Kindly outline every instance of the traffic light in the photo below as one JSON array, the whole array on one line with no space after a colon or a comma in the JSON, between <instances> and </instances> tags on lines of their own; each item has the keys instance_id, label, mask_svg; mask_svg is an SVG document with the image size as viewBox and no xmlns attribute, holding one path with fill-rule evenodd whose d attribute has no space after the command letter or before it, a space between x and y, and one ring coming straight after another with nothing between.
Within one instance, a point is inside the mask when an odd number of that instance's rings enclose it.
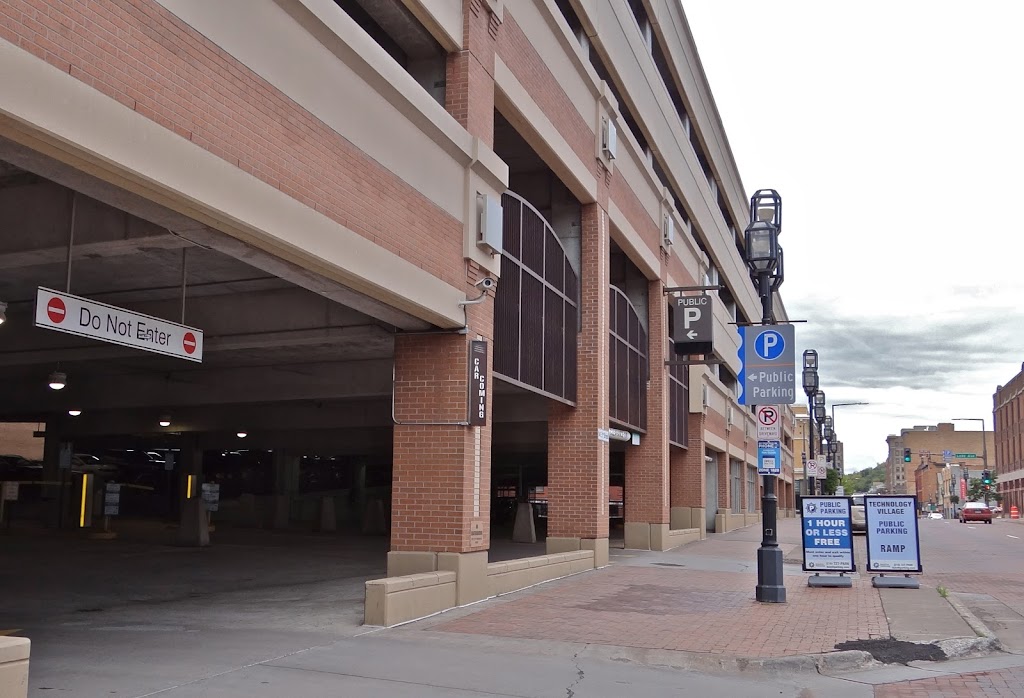
<instances>
[{"instance_id":1,"label":"traffic light","mask_svg":"<svg viewBox=\"0 0 1024 698\"><path fill-rule=\"evenodd\" d=\"M903 460L906 464L907 463L911 462L911 449L909 448L905 448L903 452Z\"/></svg>"},{"instance_id":2,"label":"traffic light","mask_svg":"<svg viewBox=\"0 0 1024 698\"><path fill-rule=\"evenodd\" d=\"M992 478L990 470L983 470L981 478L983 483L986 487L987 490L992 483Z\"/></svg>"}]
</instances>

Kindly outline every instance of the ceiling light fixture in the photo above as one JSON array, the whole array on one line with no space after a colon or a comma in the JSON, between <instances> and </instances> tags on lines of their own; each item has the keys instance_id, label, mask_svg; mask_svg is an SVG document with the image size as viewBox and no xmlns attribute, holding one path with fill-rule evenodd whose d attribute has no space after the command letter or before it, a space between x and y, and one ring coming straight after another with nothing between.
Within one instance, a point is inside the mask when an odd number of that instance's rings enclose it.
<instances>
[{"instance_id":1,"label":"ceiling light fixture","mask_svg":"<svg viewBox=\"0 0 1024 698\"><path fill-rule=\"evenodd\" d=\"M69 409L68 411L68 415L74 417L80 416L82 414L82 410L78 409Z\"/></svg>"},{"instance_id":2,"label":"ceiling light fixture","mask_svg":"<svg viewBox=\"0 0 1024 698\"><path fill-rule=\"evenodd\" d=\"M67 384L67 378L66 374L60 371L55 371L48 377L48 385L50 389L58 391L64 389Z\"/></svg>"},{"instance_id":3,"label":"ceiling light fixture","mask_svg":"<svg viewBox=\"0 0 1024 698\"><path fill-rule=\"evenodd\" d=\"M169 427L171 424L171 419L170 415L160 415L159 422L159 427Z\"/></svg>"},{"instance_id":4,"label":"ceiling light fixture","mask_svg":"<svg viewBox=\"0 0 1024 698\"><path fill-rule=\"evenodd\" d=\"M0 326L7 320L6 315L7 303L0 301Z\"/></svg>"},{"instance_id":5,"label":"ceiling light fixture","mask_svg":"<svg viewBox=\"0 0 1024 698\"><path fill-rule=\"evenodd\" d=\"M247 432L241 431L240 431L236 433L236 436L241 439L243 439L247 437L248 436Z\"/></svg>"}]
</instances>

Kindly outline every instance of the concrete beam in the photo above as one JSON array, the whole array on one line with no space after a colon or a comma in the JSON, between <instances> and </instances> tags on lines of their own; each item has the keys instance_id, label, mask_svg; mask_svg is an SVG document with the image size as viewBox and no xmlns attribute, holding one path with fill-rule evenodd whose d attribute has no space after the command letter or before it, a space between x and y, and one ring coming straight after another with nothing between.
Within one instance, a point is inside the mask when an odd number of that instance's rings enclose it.
<instances>
[{"instance_id":1,"label":"concrete beam","mask_svg":"<svg viewBox=\"0 0 1024 698\"><path fill-rule=\"evenodd\" d=\"M131 255L147 249L175 250L194 246L189 242L175 235L166 234L147 237L77 244L73 246L73 263L75 258L105 258ZM13 269L50 264L63 264L67 258L67 246L28 250L0 254L0 269Z\"/></svg>"},{"instance_id":2,"label":"concrete beam","mask_svg":"<svg viewBox=\"0 0 1024 698\"><path fill-rule=\"evenodd\" d=\"M280 401L380 397L390 396L392 389L392 359L377 360L325 363L310 363L284 369L276 367L239 367L193 368L191 364L173 372L134 371L130 368L116 369L122 372L76 374L72 367L66 368L69 378L68 387L58 393L46 387L47 366L6 379L5 388L8 396L0 405L0 418L34 420L48 414L63 413L72 406L82 410L160 408L196 405L220 405Z\"/></svg>"}]
</instances>

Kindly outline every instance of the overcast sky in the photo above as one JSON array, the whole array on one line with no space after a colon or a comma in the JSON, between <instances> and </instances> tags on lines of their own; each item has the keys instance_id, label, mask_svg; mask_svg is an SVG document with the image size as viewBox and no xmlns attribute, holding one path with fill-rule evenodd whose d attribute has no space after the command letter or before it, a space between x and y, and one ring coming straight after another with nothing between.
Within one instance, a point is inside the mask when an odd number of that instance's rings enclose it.
<instances>
[{"instance_id":1,"label":"overcast sky","mask_svg":"<svg viewBox=\"0 0 1024 698\"><path fill-rule=\"evenodd\" d=\"M886 458L885 436L905 428L963 417L985 418L986 429L992 429L992 394L1019 372L1024 356L1024 175L1024 119L1022 91L1024 3L1007 0L964 2L912 0L846 3L811 0L682 0L746 190L774 187L782 196L786 280L781 290L790 318L808 321L796 326L799 353L809 347L819 351L823 389L829 402L867 401L869 406L836 408L836 433L845 444L847 471L875 465ZM957 430L979 430L979 423L956 422Z\"/></svg>"}]
</instances>

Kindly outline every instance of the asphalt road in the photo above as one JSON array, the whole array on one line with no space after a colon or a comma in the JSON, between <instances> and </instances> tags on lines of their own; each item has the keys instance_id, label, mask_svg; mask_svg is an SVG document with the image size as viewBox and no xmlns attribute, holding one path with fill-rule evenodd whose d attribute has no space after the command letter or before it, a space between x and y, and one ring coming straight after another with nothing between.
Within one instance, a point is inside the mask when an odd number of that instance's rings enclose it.
<instances>
[{"instance_id":1,"label":"asphalt road","mask_svg":"<svg viewBox=\"0 0 1024 698\"><path fill-rule=\"evenodd\" d=\"M996 519L992 525L980 523L961 524L958 520L936 520L924 519L919 521L924 576L921 582L937 587L941 585L954 593L995 632L1007 649L1024 654L1024 524L1004 519Z\"/></svg>"}]
</instances>

